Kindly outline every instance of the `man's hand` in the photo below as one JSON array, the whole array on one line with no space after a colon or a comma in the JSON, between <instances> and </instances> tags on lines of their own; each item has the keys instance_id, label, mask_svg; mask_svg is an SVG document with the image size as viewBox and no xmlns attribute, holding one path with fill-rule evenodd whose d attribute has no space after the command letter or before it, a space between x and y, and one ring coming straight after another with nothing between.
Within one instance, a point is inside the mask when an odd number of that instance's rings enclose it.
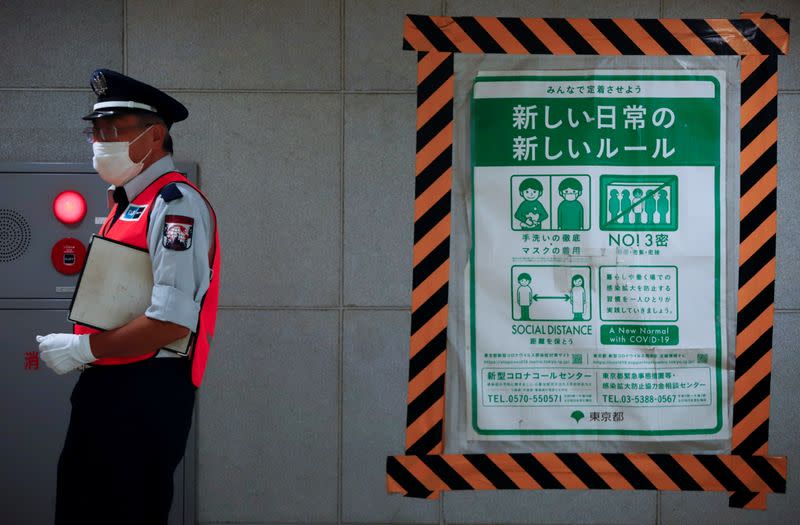
<instances>
[{"instance_id":1,"label":"man's hand","mask_svg":"<svg viewBox=\"0 0 800 525\"><path fill-rule=\"evenodd\" d=\"M39 344L40 354L41 359L53 370L58 374L64 374L81 366L92 362L96 359L91 350L88 334L77 335L75 334L57 333L44 336L36 335L36 340Z\"/></svg>"}]
</instances>

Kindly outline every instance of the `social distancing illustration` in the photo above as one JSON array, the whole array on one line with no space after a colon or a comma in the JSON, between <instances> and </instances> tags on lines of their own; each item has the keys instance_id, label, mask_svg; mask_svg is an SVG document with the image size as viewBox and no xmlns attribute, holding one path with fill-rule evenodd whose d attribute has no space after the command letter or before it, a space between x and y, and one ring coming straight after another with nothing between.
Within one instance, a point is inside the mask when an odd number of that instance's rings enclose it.
<instances>
[{"instance_id":1,"label":"social distancing illustration","mask_svg":"<svg viewBox=\"0 0 800 525\"><path fill-rule=\"evenodd\" d=\"M530 231L537 230L554 231L552 230L575 231L589 230L591 224L591 183L588 175L580 175L558 176L554 175L515 175L510 178L511 212L511 226L513 230Z\"/></svg>"},{"instance_id":2,"label":"social distancing illustration","mask_svg":"<svg viewBox=\"0 0 800 525\"><path fill-rule=\"evenodd\" d=\"M537 265L514 265L511 270L511 308L513 321L591 321L591 271L589 266Z\"/></svg>"}]
</instances>

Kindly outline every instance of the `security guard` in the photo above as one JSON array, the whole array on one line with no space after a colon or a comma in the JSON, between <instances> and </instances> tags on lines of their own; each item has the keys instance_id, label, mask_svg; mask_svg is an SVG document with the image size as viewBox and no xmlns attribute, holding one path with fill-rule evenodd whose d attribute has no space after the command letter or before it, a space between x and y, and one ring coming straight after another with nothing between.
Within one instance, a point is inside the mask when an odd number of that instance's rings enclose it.
<instances>
[{"instance_id":1,"label":"security guard","mask_svg":"<svg viewBox=\"0 0 800 525\"><path fill-rule=\"evenodd\" d=\"M52 334L37 337L42 361L60 375L79 367L83 369L71 397L72 409L68 431L58 466L56 524L166 524L172 500L174 470L182 458L191 422L196 388L201 384L216 320L220 271L220 252L216 216L204 195L173 167L170 125L187 118L189 112L181 103L160 90L116 72L102 68L93 73L90 84L98 99L91 113L82 118L93 124L85 131L94 151L93 165L101 178L109 184L110 212L100 230L101 236L150 251L154 284L149 307L143 314L117 329L101 331L76 324L73 334ZM162 348L191 333L191 352L186 358Z\"/></svg>"}]
</instances>

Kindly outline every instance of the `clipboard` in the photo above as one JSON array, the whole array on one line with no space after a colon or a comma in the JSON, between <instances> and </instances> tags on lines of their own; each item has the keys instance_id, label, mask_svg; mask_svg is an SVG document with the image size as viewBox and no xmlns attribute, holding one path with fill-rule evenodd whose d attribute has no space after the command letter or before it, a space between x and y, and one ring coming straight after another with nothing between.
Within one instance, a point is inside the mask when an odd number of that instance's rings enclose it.
<instances>
[{"instance_id":1,"label":"clipboard","mask_svg":"<svg viewBox=\"0 0 800 525\"><path fill-rule=\"evenodd\" d=\"M85 264L80 275L70 307L69 321L102 330L110 330L122 326L144 313L150 305L153 286L152 264L149 251L97 235L93 235L89 245ZM190 332L187 336L164 347L164 349L182 356L188 355L194 333Z\"/></svg>"}]
</instances>

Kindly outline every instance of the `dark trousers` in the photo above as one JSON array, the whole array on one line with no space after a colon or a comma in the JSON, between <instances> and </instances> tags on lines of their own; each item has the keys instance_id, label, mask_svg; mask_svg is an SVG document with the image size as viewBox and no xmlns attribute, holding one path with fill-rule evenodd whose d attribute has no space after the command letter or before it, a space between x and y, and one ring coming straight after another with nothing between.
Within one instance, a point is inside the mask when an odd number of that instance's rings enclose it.
<instances>
[{"instance_id":1,"label":"dark trousers","mask_svg":"<svg viewBox=\"0 0 800 525\"><path fill-rule=\"evenodd\" d=\"M192 385L189 359L161 358L125 365L92 367L82 372L71 396L72 412L65 442L58 464L55 525L131 524L144 525L167 524L173 493L173 474L183 456L192 417L196 388Z\"/></svg>"}]
</instances>

